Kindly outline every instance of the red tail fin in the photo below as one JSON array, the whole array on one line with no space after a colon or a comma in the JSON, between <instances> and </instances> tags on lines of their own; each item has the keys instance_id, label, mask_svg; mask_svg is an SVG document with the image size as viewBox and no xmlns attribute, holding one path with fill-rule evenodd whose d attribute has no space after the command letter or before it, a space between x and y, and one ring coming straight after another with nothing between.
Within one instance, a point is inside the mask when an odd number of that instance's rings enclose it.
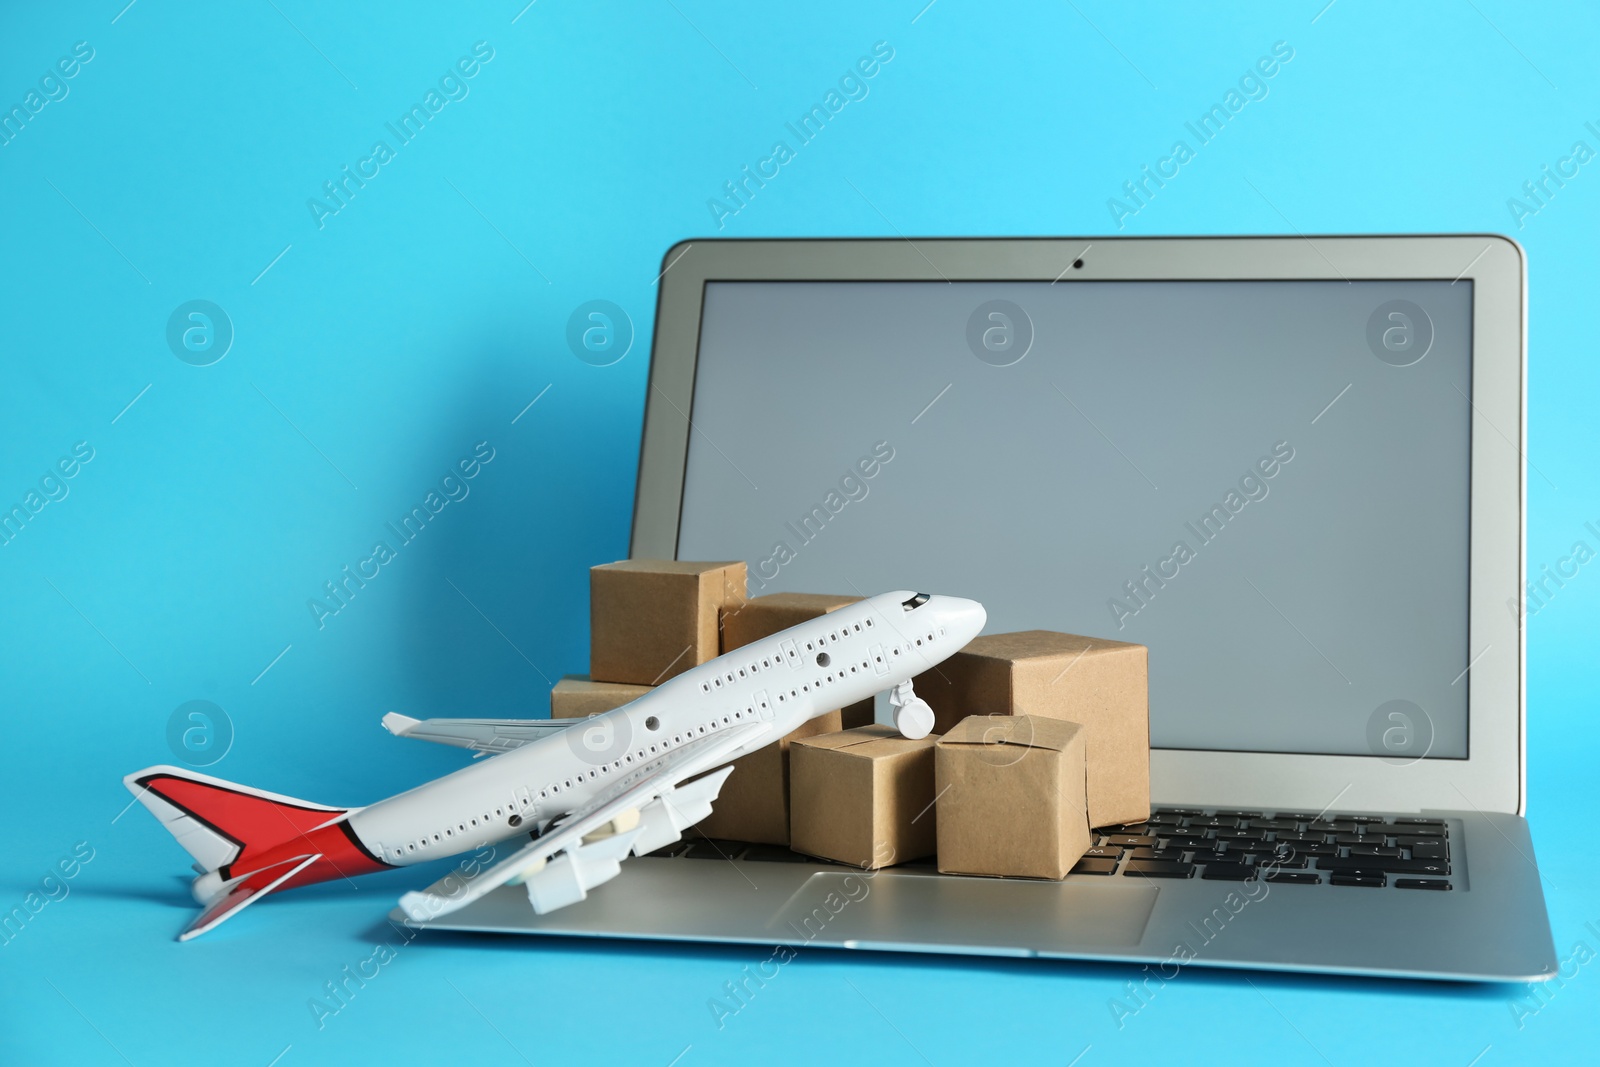
<instances>
[{"instance_id":1,"label":"red tail fin","mask_svg":"<svg viewBox=\"0 0 1600 1067\"><path fill-rule=\"evenodd\" d=\"M342 819L349 810L312 804L169 766L157 766L126 776L124 782L137 798L158 817L178 841L207 870L220 870L224 878L254 869L262 858L304 839L313 831ZM320 850L309 847L301 847L301 854Z\"/></svg>"}]
</instances>

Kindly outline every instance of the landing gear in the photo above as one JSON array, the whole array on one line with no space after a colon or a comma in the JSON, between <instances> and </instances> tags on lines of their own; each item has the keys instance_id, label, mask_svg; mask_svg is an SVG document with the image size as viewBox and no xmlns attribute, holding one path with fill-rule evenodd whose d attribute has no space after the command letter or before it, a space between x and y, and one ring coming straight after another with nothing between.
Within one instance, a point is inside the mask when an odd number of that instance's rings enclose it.
<instances>
[{"instance_id":1,"label":"landing gear","mask_svg":"<svg viewBox=\"0 0 1600 1067\"><path fill-rule=\"evenodd\" d=\"M912 683L909 679L895 685L888 697L894 712L894 726L906 739L917 740L927 737L932 731L935 720L933 709L926 702L914 694Z\"/></svg>"}]
</instances>

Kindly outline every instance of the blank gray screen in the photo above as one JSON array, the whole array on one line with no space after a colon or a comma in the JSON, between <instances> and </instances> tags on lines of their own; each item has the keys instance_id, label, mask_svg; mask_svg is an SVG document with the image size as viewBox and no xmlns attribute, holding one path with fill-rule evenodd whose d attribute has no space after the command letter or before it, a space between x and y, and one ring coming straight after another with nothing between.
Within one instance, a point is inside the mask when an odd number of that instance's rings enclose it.
<instances>
[{"instance_id":1,"label":"blank gray screen","mask_svg":"<svg viewBox=\"0 0 1600 1067\"><path fill-rule=\"evenodd\" d=\"M1151 737L1156 747L1370 755L1379 708L1399 699L1420 707L1432 725L1432 757L1466 756L1471 286L1444 281L1036 282L828 282L711 282L706 284L678 550L679 558L749 560L752 593L795 591L866 594L904 587L971 597L987 605L990 632L1043 628L1114 638L1149 646Z\"/></svg>"}]
</instances>

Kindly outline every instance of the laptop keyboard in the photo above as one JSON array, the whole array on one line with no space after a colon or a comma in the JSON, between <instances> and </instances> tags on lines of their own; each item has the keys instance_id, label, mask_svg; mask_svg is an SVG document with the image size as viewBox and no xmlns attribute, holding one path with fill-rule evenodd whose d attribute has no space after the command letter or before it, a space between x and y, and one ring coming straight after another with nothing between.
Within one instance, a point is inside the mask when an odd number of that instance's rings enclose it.
<instances>
[{"instance_id":1,"label":"laptop keyboard","mask_svg":"<svg viewBox=\"0 0 1600 1067\"><path fill-rule=\"evenodd\" d=\"M1194 878L1229 881L1260 879L1273 883L1452 891L1448 824L1444 820L1405 816L1343 815L1164 808L1155 810L1147 822L1093 830L1094 844L1073 870L1074 874L1154 878Z\"/></svg>"}]
</instances>

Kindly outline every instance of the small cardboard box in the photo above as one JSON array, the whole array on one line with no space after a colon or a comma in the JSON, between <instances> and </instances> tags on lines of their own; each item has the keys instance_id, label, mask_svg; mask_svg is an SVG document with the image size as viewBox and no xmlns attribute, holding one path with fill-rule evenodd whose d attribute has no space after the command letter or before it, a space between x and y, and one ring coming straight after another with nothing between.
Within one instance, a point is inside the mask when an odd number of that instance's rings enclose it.
<instances>
[{"instance_id":1,"label":"small cardboard box","mask_svg":"<svg viewBox=\"0 0 1600 1067\"><path fill-rule=\"evenodd\" d=\"M938 870L944 873L1063 879L1092 843L1086 810L1085 729L1077 724L1033 715L969 716L941 738L935 747Z\"/></svg>"},{"instance_id":2,"label":"small cardboard box","mask_svg":"<svg viewBox=\"0 0 1600 1067\"><path fill-rule=\"evenodd\" d=\"M596 682L584 676L566 676L556 683L550 693L551 719L582 718L613 710L626 704L651 691L651 687L607 682Z\"/></svg>"},{"instance_id":3,"label":"small cardboard box","mask_svg":"<svg viewBox=\"0 0 1600 1067\"><path fill-rule=\"evenodd\" d=\"M1149 815L1148 649L1142 645L1047 631L1030 631L981 636L934 669L915 678L915 691L935 709L935 732L944 733L968 715L1028 714L1079 723L1085 728L1090 823L1096 827L1144 821Z\"/></svg>"},{"instance_id":4,"label":"small cardboard box","mask_svg":"<svg viewBox=\"0 0 1600 1067\"><path fill-rule=\"evenodd\" d=\"M591 678L597 681L653 686L719 655L719 619L722 608L744 602L746 594L746 565L742 562L692 562L653 560L627 560L591 568Z\"/></svg>"},{"instance_id":5,"label":"small cardboard box","mask_svg":"<svg viewBox=\"0 0 1600 1067\"><path fill-rule=\"evenodd\" d=\"M873 725L794 741L790 748L791 849L872 870L933 855L935 849L934 752L937 736L909 741L888 725Z\"/></svg>"},{"instance_id":6,"label":"small cardboard box","mask_svg":"<svg viewBox=\"0 0 1600 1067\"><path fill-rule=\"evenodd\" d=\"M841 730L839 711L832 711L813 719L776 741L732 762L733 770L713 804L711 814L696 826L703 836L744 842L788 845L790 838L790 742Z\"/></svg>"},{"instance_id":7,"label":"small cardboard box","mask_svg":"<svg viewBox=\"0 0 1600 1067\"><path fill-rule=\"evenodd\" d=\"M807 622L862 599L856 596L798 593L775 593L728 605L723 610L721 618L721 650L725 653L770 636L796 625ZM842 722L845 729L868 725L874 721L874 700L867 699L842 709Z\"/></svg>"}]
</instances>

